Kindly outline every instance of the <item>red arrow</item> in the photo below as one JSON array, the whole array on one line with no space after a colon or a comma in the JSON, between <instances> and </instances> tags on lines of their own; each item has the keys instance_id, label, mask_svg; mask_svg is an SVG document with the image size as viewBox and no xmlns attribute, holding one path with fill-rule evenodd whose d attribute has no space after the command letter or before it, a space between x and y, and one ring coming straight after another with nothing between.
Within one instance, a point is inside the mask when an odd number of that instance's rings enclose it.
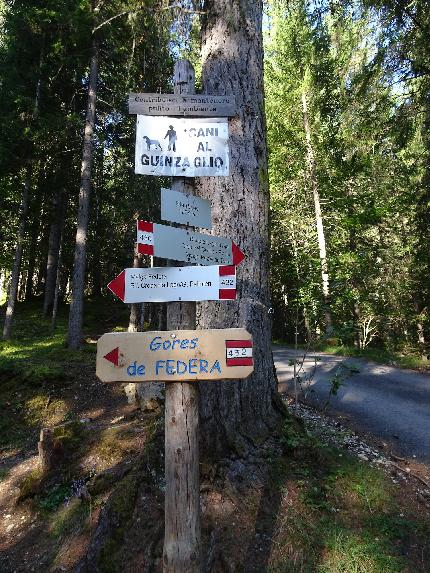
<instances>
[{"instance_id":1,"label":"red arrow","mask_svg":"<svg viewBox=\"0 0 430 573\"><path fill-rule=\"evenodd\" d=\"M123 301L124 301L125 293L125 271L122 271L117 277L110 282L107 286L111 291Z\"/></svg>"},{"instance_id":2,"label":"red arrow","mask_svg":"<svg viewBox=\"0 0 430 573\"><path fill-rule=\"evenodd\" d=\"M232 241L232 250L233 266L237 266L244 260L245 256L245 255L235 243L236 242Z\"/></svg>"},{"instance_id":3,"label":"red arrow","mask_svg":"<svg viewBox=\"0 0 430 573\"><path fill-rule=\"evenodd\" d=\"M119 362L119 347L117 347L111 351L104 356L104 358L112 363L116 366L118 366Z\"/></svg>"}]
</instances>

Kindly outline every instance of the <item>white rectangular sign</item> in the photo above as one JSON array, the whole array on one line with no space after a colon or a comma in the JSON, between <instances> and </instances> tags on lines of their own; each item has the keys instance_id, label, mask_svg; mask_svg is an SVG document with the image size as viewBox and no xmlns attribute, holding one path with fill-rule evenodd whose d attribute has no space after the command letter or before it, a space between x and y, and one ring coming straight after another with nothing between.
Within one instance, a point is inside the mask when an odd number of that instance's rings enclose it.
<instances>
[{"instance_id":1,"label":"white rectangular sign","mask_svg":"<svg viewBox=\"0 0 430 573\"><path fill-rule=\"evenodd\" d=\"M135 172L139 174L162 176L183 176L187 177L206 176L229 176L228 123L226 118L213 119L203 118L180 118L160 116L159 117L137 115L137 122L135 156Z\"/></svg>"},{"instance_id":2,"label":"white rectangular sign","mask_svg":"<svg viewBox=\"0 0 430 573\"><path fill-rule=\"evenodd\" d=\"M176 191L163 188L161 190L161 216L162 220L210 229L212 228L211 217L211 206L209 200L190 195Z\"/></svg>"},{"instance_id":3,"label":"white rectangular sign","mask_svg":"<svg viewBox=\"0 0 430 573\"><path fill-rule=\"evenodd\" d=\"M156 116L189 116L218 117L233 116L237 113L236 108L235 97L231 95L218 96L216 95L194 94L177 94L129 93L129 113L136 114Z\"/></svg>"},{"instance_id":4,"label":"white rectangular sign","mask_svg":"<svg viewBox=\"0 0 430 573\"><path fill-rule=\"evenodd\" d=\"M108 288L122 300L126 303L153 302L182 301L231 300L236 299L236 266L211 266L160 267L152 268L127 268L108 284Z\"/></svg>"},{"instance_id":5,"label":"white rectangular sign","mask_svg":"<svg viewBox=\"0 0 430 573\"><path fill-rule=\"evenodd\" d=\"M244 258L243 253L231 239L209 235L171 226L137 220L137 244L139 253L196 264L209 265L238 265Z\"/></svg>"}]
</instances>

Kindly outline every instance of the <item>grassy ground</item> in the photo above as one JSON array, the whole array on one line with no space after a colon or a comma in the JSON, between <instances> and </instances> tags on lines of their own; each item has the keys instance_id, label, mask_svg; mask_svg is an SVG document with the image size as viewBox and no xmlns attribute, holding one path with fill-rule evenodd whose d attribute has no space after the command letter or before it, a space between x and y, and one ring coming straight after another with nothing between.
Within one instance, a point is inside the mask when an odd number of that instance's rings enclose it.
<instances>
[{"instance_id":1,"label":"grassy ground","mask_svg":"<svg viewBox=\"0 0 430 573\"><path fill-rule=\"evenodd\" d=\"M120 324L125 327L127 319L127 307L113 304L108 308L102 300L87 304L84 324L85 342L81 351L73 352L68 350L66 345L67 323L67 307L62 307L58 320L56 330L52 332L49 320L41 317L41 303L38 301L30 304L18 304L11 341L0 341L0 406L2 413L0 420L0 448L20 447L27 441L33 439L42 424L51 425L65 421L70 418L73 407L64 390L71 385L83 368L93 368L95 361L96 344L92 337Z\"/></svg>"},{"instance_id":2,"label":"grassy ground","mask_svg":"<svg viewBox=\"0 0 430 573\"><path fill-rule=\"evenodd\" d=\"M274 463L271 477L274 490L278 492L279 506L274 532L268 570L274 572L365 573L429 572L430 555L428 542L430 531L429 514L418 505L410 494L394 484L384 473L346 454L341 450L323 445L313 438L305 437L288 423L284 434L289 454Z\"/></svg>"},{"instance_id":3,"label":"grassy ground","mask_svg":"<svg viewBox=\"0 0 430 573\"><path fill-rule=\"evenodd\" d=\"M380 348L368 347L362 350L358 349L357 347L323 342L319 341L310 347L306 345L299 345L299 349L306 349L312 352L322 352L342 356L350 356L357 357L383 364L395 366L403 368L407 368L426 371L430 371L430 360L424 358L418 354L392 351ZM280 340L275 340L274 345L286 345L291 347L292 345Z\"/></svg>"},{"instance_id":4,"label":"grassy ground","mask_svg":"<svg viewBox=\"0 0 430 573\"><path fill-rule=\"evenodd\" d=\"M0 343L0 463L0 571L73 571L95 530L100 512L113 488L125 489L127 479L117 469L132 467L162 420L128 410L124 393L118 386L101 385L95 378L95 336L127 325L127 306L100 301L86 304L85 343L82 352L69 352L66 347L67 314L65 308L59 319L58 330L52 335L48 322L39 317L40 304L18 305L13 341ZM390 476L348 455L342 450L326 446L305 432L300 423L288 419L282 431L281 440L284 453L269 460L269 476L264 485L232 491L223 481L221 470L208 473L216 477L203 477L202 522L207 547L210 532L216 529L220 552L237 573L424 573L429 571L429 510L417 502L415 492L392 482ZM75 421L54 437L66 453L59 468L43 479L37 467L37 440L40 427L55 425L66 421ZM145 556L145 548L133 541L121 564L121 572L132 571L139 554ZM139 527L132 510L123 513L129 522L120 526L125 535ZM138 498L142 508L137 520L144 516L151 494L145 491ZM93 483L92 499L77 495L85 483ZM163 498L162 479L154 473L154 487ZM81 424L78 420L88 417L92 421ZM117 571L111 562L106 571Z\"/></svg>"}]
</instances>

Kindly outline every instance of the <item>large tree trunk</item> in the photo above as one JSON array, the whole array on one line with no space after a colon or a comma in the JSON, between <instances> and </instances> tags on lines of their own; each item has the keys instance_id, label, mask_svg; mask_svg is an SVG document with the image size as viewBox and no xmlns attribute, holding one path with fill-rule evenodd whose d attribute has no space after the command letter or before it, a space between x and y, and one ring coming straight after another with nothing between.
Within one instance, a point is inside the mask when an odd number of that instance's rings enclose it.
<instances>
[{"instance_id":1,"label":"large tree trunk","mask_svg":"<svg viewBox=\"0 0 430 573\"><path fill-rule=\"evenodd\" d=\"M307 96L304 90L302 96L303 120L306 140L307 154L307 161L309 176L313 194L314 201L317 232L320 261L321 267L322 289L324 304L324 311L326 332L330 332L332 328L332 319L330 305L330 292L328 266L325 237L317 178L315 157L312 144L311 132L308 114Z\"/></svg>"},{"instance_id":2,"label":"large tree trunk","mask_svg":"<svg viewBox=\"0 0 430 573\"><path fill-rule=\"evenodd\" d=\"M229 237L244 251L246 258L237 270L237 301L203 303L198 305L197 317L199 328L244 327L254 336L254 374L245 380L224 381L220 383L205 382L200 384L200 411L202 450L217 456L233 453L243 456L267 438L278 422L277 393L271 349L271 338L269 278L269 241L268 218L269 201L263 84L262 7L260 1L242 0L207 0L202 25L203 90L207 94L235 94L237 104L237 115L229 121L230 176L200 178L198 195L210 199L212 206L213 234Z\"/></svg>"},{"instance_id":3,"label":"large tree trunk","mask_svg":"<svg viewBox=\"0 0 430 573\"><path fill-rule=\"evenodd\" d=\"M30 170L27 168L24 175L24 185L21 203L20 214L20 219L17 237L14 261L11 278L3 332L3 339L8 340L11 336L12 324L15 306L17 298L18 288L22 257L24 239L25 227L28 212L30 181Z\"/></svg>"},{"instance_id":4,"label":"large tree trunk","mask_svg":"<svg viewBox=\"0 0 430 573\"><path fill-rule=\"evenodd\" d=\"M52 312L54 302L60 244L64 213L64 191L58 188L53 198L52 220L49 235L45 287L43 312L45 317Z\"/></svg>"},{"instance_id":5,"label":"large tree trunk","mask_svg":"<svg viewBox=\"0 0 430 573\"><path fill-rule=\"evenodd\" d=\"M86 250L91 184L91 178L93 155L93 135L95 126L96 108L96 95L98 71L98 50L97 41L93 38L93 42L88 92L88 100L84 136L83 155L81 171L81 188L80 188L74 263L72 285L72 294L69 317L68 343L69 349L78 349L80 346L83 316L83 304L85 284Z\"/></svg>"}]
</instances>

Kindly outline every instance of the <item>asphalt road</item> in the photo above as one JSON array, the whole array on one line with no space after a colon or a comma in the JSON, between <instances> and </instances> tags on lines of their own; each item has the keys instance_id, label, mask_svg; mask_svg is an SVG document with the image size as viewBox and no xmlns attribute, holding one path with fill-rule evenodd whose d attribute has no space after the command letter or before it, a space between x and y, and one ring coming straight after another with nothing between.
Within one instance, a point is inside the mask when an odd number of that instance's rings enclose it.
<instances>
[{"instance_id":1,"label":"asphalt road","mask_svg":"<svg viewBox=\"0 0 430 573\"><path fill-rule=\"evenodd\" d=\"M430 375L356 359L317 353L307 353L299 374L303 382L299 386L299 399L305 398L312 405L323 406L329 396L331 380L336 376L346 384L340 387L336 396L332 396L327 407L328 412L345 417L359 430L373 435L392 444L393 452L400 456L410 458L416 455L416 460L430 464ZM273 348L274 359L278 377L280 391L294 395L293 366L289 364L294 357L300 362L303 358L303 351L278 346Z\"/></svg>"}]
</instances>

